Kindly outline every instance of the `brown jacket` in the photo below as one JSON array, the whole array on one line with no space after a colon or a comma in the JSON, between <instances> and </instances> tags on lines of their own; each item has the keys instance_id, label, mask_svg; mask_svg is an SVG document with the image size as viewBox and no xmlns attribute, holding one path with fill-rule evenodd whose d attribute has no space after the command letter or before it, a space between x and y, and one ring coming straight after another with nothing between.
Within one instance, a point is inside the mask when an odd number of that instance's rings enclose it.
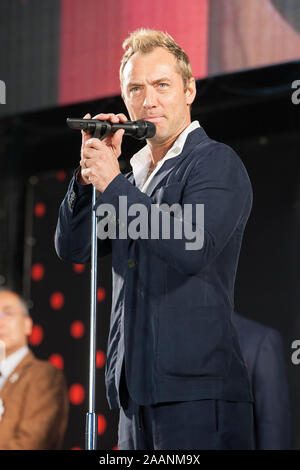
<instances>
[{"instance_id":1,"label":"brown jacket","mask_svg":"<svg viewBox=\"0 0 300 470\"><path fill-rule=\"evenodd\" d=\"M32 352L28 352L7 379L0 391L0 395L4 408L0 425L0 450L21 449L48 450L61 448L68 419L69 406L67 389L63 373L48 362L36 359Z\"/></svg>"}]
</instances>

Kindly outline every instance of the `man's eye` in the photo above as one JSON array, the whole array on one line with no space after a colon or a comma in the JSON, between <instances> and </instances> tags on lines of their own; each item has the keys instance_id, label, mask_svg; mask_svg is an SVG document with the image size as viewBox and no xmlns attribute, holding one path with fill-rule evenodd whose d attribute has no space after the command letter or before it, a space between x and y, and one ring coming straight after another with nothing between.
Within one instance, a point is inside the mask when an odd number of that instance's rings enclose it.
<instances>
[{"instance_id":1,"label":"man's eye","mask_svg":"<svg viewBox=\"0 0 300 470\"><path fill-rule=\"evenodd\" d=\"M7 310L2 310L4 311L0 313L3 313L1 314L7 317L12 317L14 315L13 311Z\"/></svg>"},{"instance_id":2,"label":"man's eye","mask_svg":"<svg viewBox=\"0 0 300 470\"><path fill-rule=\"evenodd\" d=\"M139 91L140 87L136 86L137 87L132 87L130 90L130 91L135 93L135 92Z\"/></svg>"},{"instance_id":3,"label":"man's eye","mask_svg":"<svg viewBox=\"0 0 300 470\"><path fill-rule=\"evenodd\" d=\"M166 83L159 83L159 87L161 88L165 88L169 85Z\"/></svg>"}]
</instances>

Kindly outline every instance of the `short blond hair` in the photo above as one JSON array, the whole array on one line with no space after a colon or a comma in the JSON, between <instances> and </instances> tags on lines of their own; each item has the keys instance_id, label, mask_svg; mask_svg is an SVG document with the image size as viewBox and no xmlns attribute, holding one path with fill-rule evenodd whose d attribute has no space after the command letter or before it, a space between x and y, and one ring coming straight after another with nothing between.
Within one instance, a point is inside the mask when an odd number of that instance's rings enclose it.
<instances>
[{"instance_id":1,"label":"short blond hair","mask_svg":"<svg viewBox=\"0 0 300 470\"><path fill-rule=\"evenodd\" d=\"M21 308L23 311L24 315L30 317L29 309L27 303L24 298L11 288L9 287L1 286L0 289L0 293L3 292L8 292L14 295L18 298Z\"/></svg>"},{"instance_id":2,"label":"short blond hair","mask_svg":"<svg viewBox=\"0 0 300 470\"><path fill-rule=\"evenodd\" d=\"M122 46L125 51L121 60L120 73L120 79L121 89L122 91L123 79L123 74L124 68L131 56L137 52L144 54L151 53L156 47L161 47L172 53L177 62L179 70L183 80L184 87L184 91L186 91L189 80L193 77L191 65L188 57L184 50L180 47L170 35L166 32L143 28L141 28L131 33L129 37L124 40Z\"/></svg>"}]
</instances>

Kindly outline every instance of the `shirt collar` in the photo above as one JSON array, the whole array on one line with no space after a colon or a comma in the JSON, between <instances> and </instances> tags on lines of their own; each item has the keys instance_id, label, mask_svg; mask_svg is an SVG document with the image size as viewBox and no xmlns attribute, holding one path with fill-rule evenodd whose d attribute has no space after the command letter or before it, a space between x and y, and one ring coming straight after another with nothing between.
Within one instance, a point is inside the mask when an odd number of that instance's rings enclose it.
<instances>
[{"instance_id":1,"label":"shirt collar","mask_svg":"<svg viewBox=\"0 0 300 470\"><path fill-rule=\"evenodd\" d=\"M173 158L179 155L182 151L188 134L200 126L199 121L194 121L189 125L184 130L178 137L171 148L168 151L164 157L158 163L155 169L147 180L146 179L151 161L151 150L147 144L130 159L130 163L132 167L133 173L134 178L136 186L144 191L150 182L152 178L158 170L163 164L167 159Z\"/></svg>"},{"instance_id":2,"label":"shirt collar","mask_svg":"<svg viewBox=\"0 0 300 470\"><path fill-rule=\"evenodd\" d=\"M7 378L13 371L25 356L28 353L29 349L27 346L24 346L19 349L15 352L4 359L0 364L1 372L3 376L3 377Z\"/></svg>"}]
</instances>

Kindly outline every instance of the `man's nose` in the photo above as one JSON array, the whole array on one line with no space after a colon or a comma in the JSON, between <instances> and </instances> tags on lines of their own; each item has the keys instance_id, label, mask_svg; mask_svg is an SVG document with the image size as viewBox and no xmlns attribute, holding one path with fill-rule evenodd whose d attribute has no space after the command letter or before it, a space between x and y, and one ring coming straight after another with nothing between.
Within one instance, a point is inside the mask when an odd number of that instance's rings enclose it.
<instances>
[{"instance_id":1,"label":"man's nose","mask_svg":"<svg viewBox=\"0 0 300 470\"><path fill-rule=\"evenodd\" d=\"M155 92L152 87L146 87L145 89L145 93L143 105L146 108L151 108L155 106L156 106L156 101Z\"/></svg>"}]
</instances>

